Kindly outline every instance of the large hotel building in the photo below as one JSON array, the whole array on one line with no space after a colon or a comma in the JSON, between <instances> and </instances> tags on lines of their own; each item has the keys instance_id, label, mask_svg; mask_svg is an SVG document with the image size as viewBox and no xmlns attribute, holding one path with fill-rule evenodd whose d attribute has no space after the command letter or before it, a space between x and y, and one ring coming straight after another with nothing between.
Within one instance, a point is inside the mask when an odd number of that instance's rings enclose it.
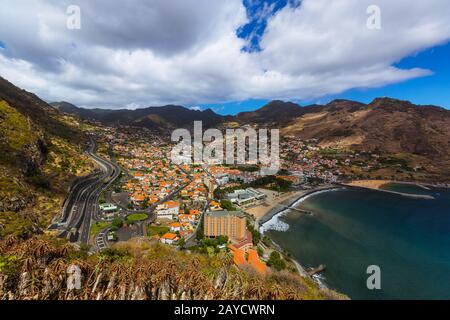
<instances>
[{"instance_id":1,"label":"large hotel building","mask_svg":"<svg viewBox=\"0 0 450 320\"><path fill-rule=\"evenodd\" d=\"M204 233L206 237L228 236L228 238L233 239L242 239L246 237L246 220L245 216L242 212L238 211L217 211L213 212L206 212L204 219Z\"/></svg>"}]
</instances>

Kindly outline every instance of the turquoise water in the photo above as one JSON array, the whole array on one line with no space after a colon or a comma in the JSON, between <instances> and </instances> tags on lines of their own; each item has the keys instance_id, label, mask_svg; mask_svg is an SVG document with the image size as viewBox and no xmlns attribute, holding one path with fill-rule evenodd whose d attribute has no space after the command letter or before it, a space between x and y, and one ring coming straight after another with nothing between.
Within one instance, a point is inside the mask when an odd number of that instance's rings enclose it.
<instances>
[{"instance_id":1,"label":"turquoise water","mask_svg":"<svg viewBox=\"0 0 450 320\"><path fill-rule=\"evenodd\" d=\"M270 230L267 234L304 266L317 266L324 263L328 268L323 274L323 282L329 287L346 294L353 299L450 299L450 191L446 189L426 190L412 186L398 185L391 185L386 188L395 191L435 195L435 200L417 199L377 191L348 189L317 194L305 200L299 207L315 212L311 217L292 211L280 219L289 225L289 229L283 232ZM369 265L378 265L381 269L381 290L368 290L366 284L368 276L366 270Z\"/></svg>"}]
</instances>

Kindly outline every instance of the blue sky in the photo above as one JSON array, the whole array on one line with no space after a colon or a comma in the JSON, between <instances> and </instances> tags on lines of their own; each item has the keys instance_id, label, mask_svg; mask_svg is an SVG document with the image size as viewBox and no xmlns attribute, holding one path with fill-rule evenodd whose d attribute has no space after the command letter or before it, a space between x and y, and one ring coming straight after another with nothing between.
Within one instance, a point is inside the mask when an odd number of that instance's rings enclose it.
<instances>
[{"instance_id":1,"label":"blue sky","mask_svg":"<svg viewBox=\"0 0 450 320\"><path fill-rule=\"evenodd\" d=\"M369 103L376 98L385 96L410 101L416 104L435 105L450 109L450 42L414 54L404 58L394 65L400 68L421 68L433 71L431 75L377 88L355 89L350 89L339 94L329 95L314 99L306 100L289 99L302 105L317 104L325 104L335 99L346 99ZM254 17L250 22L239 29L237 33L239 37L249 39L249 45L243 49L249 51L260 51L259 41L267 26L267 19L284 7L289 4L289 0L249 0L243 0L249 16ZM252 99L244 101L224 103L202 104L198 105L203 109L211 108L217 113L225 115L254 110L263 106L272 100L269 99ZM258 11L265 6L271 7L268 14L262 19L256 18ZM291 5L298 6L299 2L292 4Z\"/></svg>"},{"instance_id":2,"label":"blue sky","mask_svg":"<svg viewBox=\"0 0 450 320\"><path fill-rule=\"evenodd\" d=\"M274 99L297 102L303 105L328 102L337 98L369 102L377 97L388 96L421 104L433 104L450 108L449 80L450 34L450 2L446 0L419 0L412 6L410 0L377 0L382 28L374 30L366 26L373 0L232 0L222 1L200 0L120 0L77 0L80 11L80 30L67 28L67 7L73 4L71 0L49 1L4 0L0 16L0 75L22 88L35 93L46 101L67 101L85 108L137 108L175 104L191 107L210 108L221 114L234 114L255 109Z\"/></svg>"},{"instance_id":3,"label":"blue sky","mask_svg":"<svg viewBox=\"0 0 450 320\"><path fill-rule=\"evenodd\" d=\"M293 1L283 0L244 0L243 3L246 8L247 14L249 18L249 22L239 28L237 31L237 36L250 42L242 50L250 52L255 51L261 51L260 44L260 37L262 37L267 26L267 19L275 14L284 7L289 4L293 5Z\"/></svg>"},{"instance_id":4,"label":"blue sky","mask_svg":"<svg viewBox=\"0 0 450 320\"><path fill-rule=\"evenodd\" d=\"M325 97L316 101L300 101L301 103L320 102L326 102L338 98L354 100L367 103L378 97L386 96L399 99L408 100L416 104L429 104L441 106L450 109L450 43L432 48L412 56L405 58L396 65L402 68L408 68L419 67L431 70L433 74L423 77L395 84L373 89L354 89L337 95Z\"/></svg>"},{"instance_id":5,"label":"blue sky","mask_svg":"<svg viewBox=\"0 0 450 320\"><path fill-rule=\"evenodd\" d=\"M419 67L431 70L434 74L427 76L377 88L361 89L354 89L346 91L340 94L330 95L315 99L309 100L298 100L294 99L290 100L301 105L318 104L325 104L335 99L346 99L353 100L365 103L369 103L376 98L385 96L403 100L407 100L416 104L427 105L435 105L450 109L450 44L445 44L426 50L422 52L403 59L396 65L402 68L408 68ZM261 107L270 102L270 99L262 99L256 100L252 99L247 101L225 103L207 104L200 105L202 109L211 108L216 112L223 115L230 114L235 114L245 111L251 111Z\"/></svg>"}]
</instances>

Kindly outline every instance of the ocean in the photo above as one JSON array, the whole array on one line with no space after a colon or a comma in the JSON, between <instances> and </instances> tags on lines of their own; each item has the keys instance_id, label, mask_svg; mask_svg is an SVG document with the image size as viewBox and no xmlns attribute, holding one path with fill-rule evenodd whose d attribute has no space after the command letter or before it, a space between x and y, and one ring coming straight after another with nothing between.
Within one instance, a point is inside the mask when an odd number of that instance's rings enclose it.
<instances>
[{"instance_id":1,"label":"ocean","mask_svg":"<svg viewBox=\"0 0 450 320\"><path fill-rule=\"evenodd\" d=\"M384 192L360 189L344 189L314 194L298 202L297 207L313 212L313 215L305 215L296 211L289 210L265 224L266 232L275 242L288 252L301 264L306 267L316 267L321 264L325 264L327 268L318 279L326 286L348 295L351 299L450 299L450 189L432 189L428 190L412 185L390 184L385 189L399 192L432 195L434 200L413 198ZM377 265L381 271L381 289L369 290L367 286L367 267Z\"/></svg>"}]
</instances>

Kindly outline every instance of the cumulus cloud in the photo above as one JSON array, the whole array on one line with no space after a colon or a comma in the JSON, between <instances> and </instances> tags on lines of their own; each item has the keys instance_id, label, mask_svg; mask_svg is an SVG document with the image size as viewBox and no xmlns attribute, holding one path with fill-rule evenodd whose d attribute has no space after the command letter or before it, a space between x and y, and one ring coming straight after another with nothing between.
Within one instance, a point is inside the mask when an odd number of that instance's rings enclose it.
<instances>
[{"instance_id":1,"label":"cumulus cloud","mask_svg":"<svg viewBox=\"0 0 450 320\"><path fill-rule=\"evenodd\" d=\"M413 53L445 42L450 39L450 3L446 0L415 1L414 6L407 0L378 0L377 5L381 8L382 30L371 30L366 27L367 8L374 1L358 0L303 0L299 6L288 5L271 16L268 5L261 8L258 19L268 19L266 29L260 40L261 51L249 52L242 50L249 43L236 35L237 30L255 17L247 17L245 8L240 0L176 0L78 1L81 11L81 30L66 29L66 8L73 1L39 0L3 0L0 15L0 40L7 48L0 50L0 75L48 100L67 100L81 106L94 107L129 108L172 103L194 105L201 103L235 101L257 98L303 99L338 93L353 88L381 86L431 74L431 70L415 68L406 70L394 66L396 62Z\"/></svg>"}]
</instances>

